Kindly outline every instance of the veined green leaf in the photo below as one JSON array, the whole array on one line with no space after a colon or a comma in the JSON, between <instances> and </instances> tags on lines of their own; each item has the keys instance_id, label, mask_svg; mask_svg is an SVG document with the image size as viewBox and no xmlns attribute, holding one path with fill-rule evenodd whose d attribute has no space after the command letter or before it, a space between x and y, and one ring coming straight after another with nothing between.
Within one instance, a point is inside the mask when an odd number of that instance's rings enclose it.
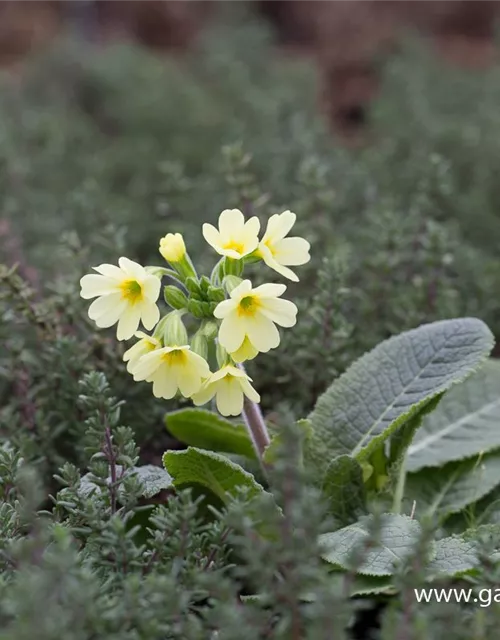
<instances>
[{"instance_id":1,"label":"veined green leaf","mask_svg":"<svg viewBox=\"0 0 500 640\"><path fill-rule=\"evenodd\" d=\"M163 457L163 463L168 472L172 476L174 485L178 487L185 485L196 484L201 485L212 492L226 504L231 496L236 496L239 489L246 489L250 498L264 491L263 487L255 481L254 477L241 467L224 456L192 447L182 451L167 451Z\"/></svg>"},{"instance_id":2,"label":"veined green leaf","mask_svg":"<svg viewBox=\"0 0 500 640\"><path fill-rule=\"evenodd\" d=\"M188 408L166 414L165 421L167 428L172 435L184 444L208 450L242 455L252 459L256 458L255 451L245 426L241 424L235 424L212 412L202 409Z\"/></svg>"},{"instance_id":3,"label":"veined green leaf","mask_svg":"<svg viewBox=\"0 0 500 640\"><path fill-rule=\"evenodd\" d=\"M500 447L500 361L488 360L482 367L462 384L450 390L442 400L436 410L424 418L421 426L407 452L406 467L409 471L417 471L425 467L434 467L441 466L451 461L462 460Z\"/></svg>"},{"instance_id":4,"label":"veined green leaf","mask_svg":"<svg viewBox=\"0 0 500 640\"><path fill-rule=\"evenodd\" d=\"M406 516L393 514L383 514L381 521L381 530L377 532L378 544L373 544L370 533L370 526L373 521L373 516L366 516L360 519L357 523L331 533L327 533L320 536L320 543L323 549L322 556L324 560L344 569L350 569L352 554L360 551L363 560L360 566L356 567L357 573L372 576L386 576L393 575L397 565L405 560L413 554L421 532L420 524Z\"/></svg>"},{"instance_id":5,"label":"veined green leaf","mask_svg":"<svg viewBox=\"0 0 500 640\"><path fill-rule=\"evenodd\" d=\"M472 570L479 564L479 560L477 550L477 544L472 540L465 540L461 537L457 536L452 536L436 541L434 546L435 552L435 556L432 561L428 564L427 568L429 575L433 578L445 576L456 576Z\"/></svg>"},{"instance_id":6,"label":"veined green leaf","mask_svg":"<svg viewBox=\"0 0 500 640\"><path fill-rule=\"evenodd\" d=\"M440 468L427 468L415 473L408 474L406 480L406 499L415 500L418 517L425 513L431 513L443 517L456 513L490 493L500 482L500 452L493 452L488 454L464 461L458 462L452 462Z\"/></svg>"},{"instance_id":7,"label":"veined green leaf","mask_svg":"<svg viewBox=\"0 0 500 640\"><path fill-rule=\"evenodd\" d=\"M363 472L359 463L353 458L347 455L343 455L333 460L328 467L323 481L322 490L327 499L330 512L341 526L345 526L357 521L362 515L366 514L366 503L365 486L363 480Z\"/></svg>"},{"instance_id":8,"label":"veined green leaf","mask_svg":"<svg viewBox=\"0 0 500 640\"><path fill-rule=\"evenodd\" d=\"M127 471L127 475L134 475L138 477L142 483L143 489L142 495L146 498L150 498L159 493L165 489L171 488L172 484L172 479L165 469L150 464L132 468ZM93 481L93 477L91 473L87 473L81 479L78 491L82 497L87 497L94 493L100 494L102 488ZM121 473L122 467L117 464L117 474ZM120 497L123 488L120 486L118 490L118 496ZM107 482L111 484L111 477L108 477Z\"/></svg>"},{"instance_id":9,"label":"veined green leaf","mask_svg":"<svg viewBox=\"0 0 500 640\"><path fill-rule=\"evenodd\" d=\"M307 458L311 464L323 471L332 459L344 453L363 460L390 435L421 411L429 401L464 379L477 368L490 352L494 342L492 334L482 321L472 318L465 318L431 323L389 339L355 362L319 399L309 418L313 427Z\"/></svg>"}]
</instances>

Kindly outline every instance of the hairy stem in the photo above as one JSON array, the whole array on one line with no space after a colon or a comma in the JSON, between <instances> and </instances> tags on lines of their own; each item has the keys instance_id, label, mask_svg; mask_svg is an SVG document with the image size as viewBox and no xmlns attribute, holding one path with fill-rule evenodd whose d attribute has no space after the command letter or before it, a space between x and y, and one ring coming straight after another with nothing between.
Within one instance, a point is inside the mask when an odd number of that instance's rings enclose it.
<instances>
[{"instance_id":1,"label":"hairy stem","mask_svg":"<svg viewBox=\"0 0 500 640\"><path fill-rule=\"evenodd\" d=\"M245 397L244 401L243 414L244 421L258 456L259 460L261 460L265 449L270 443L270 439L265 422L262 415L259 405ZM243 371L246 371L241 363L237 366Z\"/></svg>"},{"instance_id":2,"label":"hairy stem","mask_svg":"<svg viewBox=\"0 0 500 640\"><path fill-rule=\"evenodd\" d=\"M270 438L262 414L258 405L247 398L245 398L244 403L243 414L244 420L255 448L261 459L265 449L270 443Z\"/></svg>"}]
</instances>

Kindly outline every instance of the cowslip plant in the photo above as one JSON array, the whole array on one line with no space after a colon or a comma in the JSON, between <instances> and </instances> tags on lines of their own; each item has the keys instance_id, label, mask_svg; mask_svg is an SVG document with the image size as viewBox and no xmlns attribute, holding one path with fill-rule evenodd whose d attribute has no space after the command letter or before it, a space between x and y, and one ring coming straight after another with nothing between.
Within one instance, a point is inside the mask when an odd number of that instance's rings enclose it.
<instances>
[{"instance_id":1,"label":"cowslip plant","mask_svg":"<svg viewBox=\"0 0 500 640\"><path fill-rule=\"evenodd\" d=\"M466 575L473 580L480 561L480 525L496 526L494 505L473 522L465 522L470 509L500 486L499 439L493 423L497 415L498 366L492 360L484 364L494 344L491 332L480 319L462 318L431 323L390 338L359 359L320 396L312 413L296 425L303 437L299 463L314 480L332 522L319 539L322 557L335 575L347 572L370 581L370 592L389 592L398 588L398 571L412 558L420 540L431 537L421 562L424 579ZM176 489L195 485L219 504L227 505L244 490L249 499L269 499L279 517L285 505L273 502L281 489L273 487L272 472L283 434L265 422L259 408L259 395L243 367L245 362L280 346L278 326L288 328L296 324L297 306L282 298L287 286L270 282L254 287L245 269L267 267L291 280L298 280L291 268L309 260L309 242L288 236L296 217L289 211L270 217L263 237L259 239L260 223L256 216L246 220L240 210L224 210L217 226L203 224L203 237L221 257L208 276L198 274L180 233L170 233L160 240L160 252L170 266L142 267L121 257L118 267L98 266L98 274L81 278L84 297L98 297L88 312L100 327L118 323L117 338L133 334L139 339L123 356L135 381L148 381L155 396L168 399L181 395L200 407L214 399L220 415L191 407L166 415L168 431L189 447L181 451L167 451L162 459L170 481ZM164 275L174 282L164 287L164 297L171 310L162 316L156 304ZM141 320L146 329L153 316L151 305L156 305L156 324L150 335L137 329ZM224 419L242 414L244 425ZM265 535L265 523L260 523L259 535ZM463 526L455 524L457 515L463 517ZM464 432L465 424L476 433Z\"/></svg>"},{"instance_id":2,"label":"cowslip plant","mask_svg":"<svg viewBox=\"0 0 500 640\"><path fill-rule=\"evenodd\" d=\"M246 221L242 212L236 209L225 209L219 216L218 229L206 222L201 230L206 241L221 257L208 276L198 274L180 233L169 233L160 240L159 251L170 267L152 266L144 267L125 257L119 258L118 265L103 264L93 269L98 273L83 276L81 280L81 296L86 299L95 298L87 312L98 327L105 328L117 324L117 340L127 340L134 336L139 339L124 355L128 370L135 380L151 382L153 394L159 398L171 399L178 395L191 399L195 405L204 405L215 397L216 407L223 416L237 416L243 412L259 455L270 441L257 404L261 399L243 368L244 362L279 346L280 335L276 325L287 328L296 325L297 306L281 297L286 292L286 284L267 283L254 287L244 273L246 266L263 264L292 281L298 281L298 276L288 267L302 265L309 261L309 243L304 238L288 237L297 217L290 210L270 217L263 237L259 239L260 221L255 215ZM157 304L164 275L174 282L164 287L164 300L172 310L162 316ZM138 330L141 323L151 334Z\"/></svg>"}]
</instances>

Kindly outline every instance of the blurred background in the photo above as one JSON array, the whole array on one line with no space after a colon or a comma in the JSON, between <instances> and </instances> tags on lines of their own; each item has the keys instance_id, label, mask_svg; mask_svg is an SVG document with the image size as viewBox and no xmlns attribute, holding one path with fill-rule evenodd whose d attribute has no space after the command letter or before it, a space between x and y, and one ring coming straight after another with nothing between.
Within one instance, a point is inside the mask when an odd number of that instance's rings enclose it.
<instances>
[{"instance_id":1,"label":"blurred background","mask_svg":"<svg viewBox=\"0 0 500 640\"><path fill-rule=\"evenodd\" d=\"M123 368L123 350L111 330L97 331L87 316L87 304L79 298L79 279L93 266L125 255L146 265L159 264L158 240L168 232L182 232L200 273L214 265L214 257L201 236L201 222L215 222L222 209L235 207L262 220L289 208L297 213L296 233L312 242L311 262L300 270L300 283L289 283L287 294L300 307L299 323L284 334L280 348L248 364L268 420L279 424L308 414L318 395L359 356L390 335L442 318L477 316L500 338L500 68L498 60L500 1L264 1L9 1L0 1L0 262L0 431L50 475L64 460L82 460L82 417L76 404L81 376L92 370L104 371L115 396L126 401L122 420L133 427L145 460L157 463L166 446L163 414L183 403L155 401L148 384L135 384Z\"/></svg>"},{"instance_id":2,"label":"blurred background","mask_svg":"<svg viewBox=\"0 0 500 640\"><path fill-rule=\"evenodd\" d=\"M353 133L365 123L365 104L372 96L377 87L376 61L382 55L388 55L397 47L398 39L408 28L415 29L428 38L440 53L458 64L470 67L490 64L494 57L494 25L500 10L500 4L494 0L339 0L249 0L250 11L271 27L278 45L287 52L313 56L321 71L324 104L332 123L347 133ZM17 67L26 56L46 47L56 38L70 29L87 40L102 44L115 39L128 39L162 54L185 51L217 17L218 2L214 0L43 0L3 0L0 4L0 60L4 67Z\"/></svg>"}]
</instances>

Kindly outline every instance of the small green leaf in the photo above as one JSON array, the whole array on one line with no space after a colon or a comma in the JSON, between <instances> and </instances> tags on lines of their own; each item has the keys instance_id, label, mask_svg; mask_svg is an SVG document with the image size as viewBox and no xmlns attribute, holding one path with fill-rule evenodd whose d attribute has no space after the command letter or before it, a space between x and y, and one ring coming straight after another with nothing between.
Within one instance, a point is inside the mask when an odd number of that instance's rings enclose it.
<instances>
[{"instance_id":1,"label":"small green leaf","mask_svg":"<svg viewBox=\"0 0 500 640\"><path fill-rule=\"evenodd\" d=\"M322 490L326 497L329 505L329 511L341 526L345 526L357 521L362 515L366 514L366 503L365 486L363 480L363 471L361 465L353 458L347 455L342 455L332 461L328 467L323 482Z\"/></svg>"},{"instance_id":2,"label":"small green leaf","mask_svg":"<svg viewBox=\"0 0 500 640\"><path fill-rule=\"evenodd\" d=\"M452 462L440 468L424 469L416 473L408 474L406 480L406 498L416 503L417 514L421 517L423 513L435 514L443 518L451 514L456 513L490 493L500 482L500 452L494 452L484 456L460 462Z\"/></svg>"},{"instance_id":3,"label":"small green leaf","mask_svg":"<svg viewBox=\"0 0 500 640\"><path fill-rule=\"evenodd\" d=\"M324 471L333 458L346 453L363 461L392 434L420 412L430 401L473 372L491 351L494 341L488 327L479 319L465 318L431 323L389 339L355 362L319 399L310 417L313 427L308 456L311 466Z\"/></svg>"},{"instance_id":4,"label":"small green leaf","mask_svg":"<svg viewBox=\"0 0 500 640\"><path fill-rule=\"evenodd\" d=\"M450 390L445 396L435 411L424 418L421 426L408 450L406 465L409 471L417 471L425 467L438 467L452 461L463 460L500 447L500 361L488 360L482 367L461 385Z\"/></svg>"},{"instance_id":5,"label":"small green leaf","mask_svg":"<svg viewBox=\"0 0 500 640\"><path fill-rule=\"evenodd\" d=\"M171 488L172 484L172 479L165 469L152 465L146 465L138 467L133 467L126 472L127 476L132 475L136 475L140 480L143 486L143 497L150 498L165 489ZM86 498L93 493L100 495L102 488L93 481L93 475L87 472L81 479L78 491L81 497ZM122 467L117 464L117 474L120 475ZM122 490L122 486L119 486L118 495L119 497ZM107 477L107 483L111 483L111 477Z\"/></svg>"},{"instance_id":6,"label":"small green leaf","mask_svg":"<svg viewBox=\"0 0 500 640\"><path fill-rule=\"evenodd\" d=\"M283 435L279 428L273 428L272 425L267 425L272 435L270 444L266 448L263 455L263 461L267 464L271 464L275 461L278 452L283 443ZM297 425L303 433L304 443L311 435L311 426L309 420L303 419L296 422Z\"/></svg>"},{"instance_id":7,"label":"small green leaf","mask_svg":"<svg viewBox=\"0 0 500 640\"><path fill-rule=\"evenodd\" d=\"M257 457L245 426L241 424L235 424L210 411L200 409L188 408L166 414L165 421L168 430L176 439L185 444L207 450L238 454L253 459Z\"/></svg>"},{"instance_id":8,"label":"small green leaf","mask_svg":"<svg viewBox=\"0 0 500 640\"><path fill-rule=\"evenodd\" d=\"M143 486L143 496L146 498L150 498L164 490L172 487L172 478L164 468L149 464L134 468L131 472L139 478Z\"/></svg>"},{"instance_id":9,"label":"small green leaf","mask_svg":"<svg viewBox=\"0 0 500 640\"><path fill-rule=\"evenodd\" d=\"M163 459L164 466L172 477L174 485L178 487L185 485L198 484L208 489L224 502L228 502L230 496L236 496L239 489L243 488L247 490L247 496L250 498L265 491L256 481L253 476L238 465L219 454L190 447L183 451L169 451L164 454Z\"/></svg>"},{"instance_id":10,"label":"small green leaf","mask_svg":"<svg viewBox=\"0 0 500 640\"><path fill-rule=\"evenodd\" d=\"M406 516L393 514L383 514L381 518L381 529L377 534L378 541L373 541L370 534L370 526L373 522L373 516L365 516L356 523L334 532L321 535L320 540L323 550L322 555L323 559L343 569L351 569L352 554L362 549L363 562L357 569L357 573L373 576L388 576L394 574L396 565L411 557L421 534L420 524Z\"/></svg>"},{"instance_id":11,"label":"small green leaf","mask_svg":"<svg viewBox=\"0 0 500 640\"><path fill-rule=\"evenodd\" d=\"M330 577L339 595L347 594L351 597L363 595L393 595L397 591L395 587L391 576L380 576L362 575L358 574L353 576L349 575L342 571L335 570L330 573Z\"/></svg>"}]
</instances>

